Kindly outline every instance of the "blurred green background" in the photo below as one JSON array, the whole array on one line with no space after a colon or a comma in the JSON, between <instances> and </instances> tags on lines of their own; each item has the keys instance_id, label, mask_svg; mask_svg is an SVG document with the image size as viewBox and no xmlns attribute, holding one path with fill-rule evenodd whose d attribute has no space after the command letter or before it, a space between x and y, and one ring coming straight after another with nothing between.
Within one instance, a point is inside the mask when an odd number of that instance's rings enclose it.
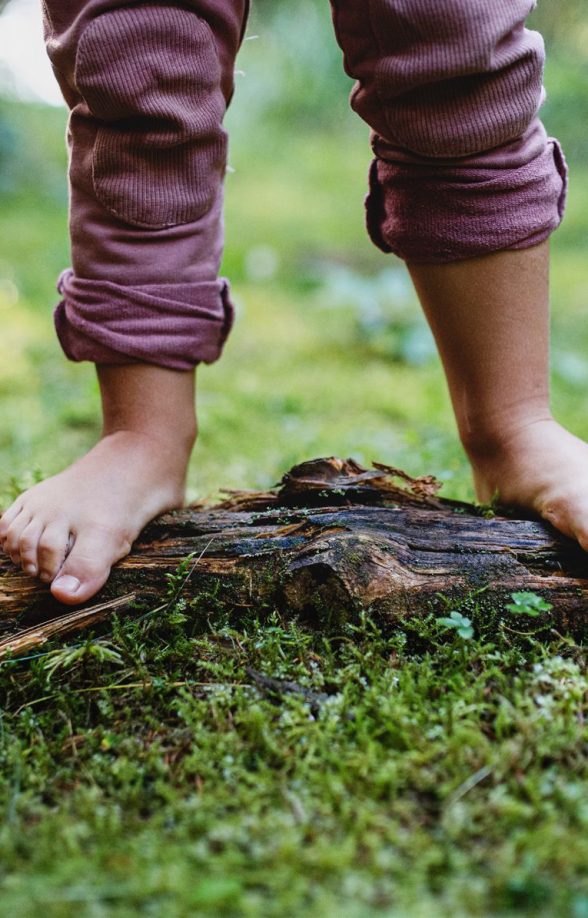
<instances>
[{"instance_id":1,"label":"blurred green background","mask_svg":"<svg viewBox=\"0 0 588 918\"><path fill-rule=\"evenodd\" d=\"M352 455L366 464L375 459L442 478L447 496L472 497L467 463L458 444L441 370L402 262L375 251L364 233L362 205L369 159L368 128L348 110L350 83L343 73L326 0L257 0L238 64L237 92L227 120L231 136L231 171L227 183L227 246L224 271L232 281L239 318L222 362L199 373L200 440L191 467L190 498L213 494L221 487L266 487L294 462L324 454ZM64 137L66 109L25 101L8 92L0 103L0 395L1 501L33 478L56 471L91 445L99 433L99 404L92 366L69 364L61 355L52 327L55 277L68 263ZM549 131L562 139L572 172L566 222L553 238L553 381L555 406L560 418L581 435L588 436L588 324L584 318L588 280L588 14L580 0L543 2L532 16L548 44L547 102L542 112ZM11 0L6 16L24 0Z\"/></svg>"}]
</instances>

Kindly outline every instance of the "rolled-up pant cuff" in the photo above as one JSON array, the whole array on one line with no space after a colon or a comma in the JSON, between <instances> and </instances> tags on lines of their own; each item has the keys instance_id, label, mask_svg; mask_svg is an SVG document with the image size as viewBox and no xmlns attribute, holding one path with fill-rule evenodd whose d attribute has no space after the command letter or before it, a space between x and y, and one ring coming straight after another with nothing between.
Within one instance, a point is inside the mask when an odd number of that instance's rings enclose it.
<instances>
[{"instance_id":1,"label":"rolled-up pant cuff","mask_svg":"<svg viewBox=\"0 0 588 918\"><path fill-rule=\"evenodd\" d=\"M233 308L230 301L228 283L222 278L216 281L176 284L155 284L127 287L107 281L80 279L69 269L59 277L58 290L63 296L55 311L55 326L62 348L70 360L108 364L151 363L174 370L189 370L200 362L211 363L218 359L233 323Z\"/></svg>"},{"instance_id":2,"label":"rolled-up pant cuff","mask_svg":"<svg viewBox=\"0 0 588 918\"><path fill-rule=\"evenodd\" d=\"M376 137L373 144L376 156L371 168L369 193L366 202L367 228L372 241L382 250L414 263L443 263L461 260L504 250L524 249L543 242L560 224L564 213L567 190L567 166L561 147L556 139L547 137L541 142L541 129L536 125L534 130L536 141L536 154L528 158L529 136L500 150L456 161L428 160L404 155Z\"/></svg>"}]
</instances>

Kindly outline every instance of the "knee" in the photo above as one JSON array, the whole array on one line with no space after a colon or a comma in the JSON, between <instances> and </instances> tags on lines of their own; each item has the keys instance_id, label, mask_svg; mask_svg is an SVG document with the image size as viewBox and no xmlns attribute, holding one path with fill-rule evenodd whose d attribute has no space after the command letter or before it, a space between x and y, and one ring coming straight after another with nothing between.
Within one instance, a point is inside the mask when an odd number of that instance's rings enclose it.
<instances>
[{"instance_id":1,"label":"knee","mask_svg":"<svg viewBox=\"0 0 588 918\"><path fill-rule=\"evenodd\" d=\"M441 78L464 74L489 72L512 60L527 17L535 6L535 0L375 0L394 20L394 9L402 13L404 37L411 40L417 54L421 53L437 71ZM389 26L394 27L391 20Z\"/></svg>"},{"instance_id":2,"label":"knee","mask_svg":"<svg viewBox=\"0 0 588 918\"><path fill-rule=\"evenodd\" d=\"M76 53L75 86L95 127L92 155L92 178L97 198L115 215L130 225L158 228L192 222L211 209L225 167L226 137L222 125L226 104L221 87L221 69L214 39L207 23L186 9L152 4L132 6L104 13L92 20L80 37Z\"/></svg>"},{"instance_id":3,"label":"knee","mask_svg":"<svg viewBox=\"0 0 588 918\"><path fill-rule=\"evenodd\" d=\"M524 28L525 19L535 5L534 0L373 0L371 20L365 15L355 21L342 15L352 5L350 0L338 0L340 39L347 57L348 71L359 80L353 96L354 109L386 140L423 156L442 157L464 156L493 148L521 136L529 125L542 102L543 42L540 35Z\"/></svg>"}]
</instances>

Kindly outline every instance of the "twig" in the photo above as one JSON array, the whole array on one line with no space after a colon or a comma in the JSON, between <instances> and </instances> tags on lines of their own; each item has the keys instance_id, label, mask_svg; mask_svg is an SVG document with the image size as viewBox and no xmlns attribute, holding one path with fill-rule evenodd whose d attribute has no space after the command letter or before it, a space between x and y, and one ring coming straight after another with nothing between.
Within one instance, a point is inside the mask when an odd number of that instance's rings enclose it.
<instances>
[{"instance_id":1,"label":"twig","mask_svg":"<svg viewBox=\"0 0 588 918\"><path fill-rule=\"evenodd\" d=\"M18 653L44 644L53 637L62 635L77 631L106 618L115 611L132 604L136 598L136 593L131 593L107 602L77 610L46 622L38 626L34 626L0 641L0 661L10 653Z\"/></svg>"},{"instance_id":2,"label":"twig","mask_svg":"<svg viewBox=\"0 0 588 918\"><path fill-rule=\"evenodd\" d=\"M322 704L329 699L329 695L325 693L318 693L304 687L295 682L268 677L261 673L250 667L246 667L246 673L253 681L258 688L266 694L272 700L279 701L283 696L288 694L298 696L302 698L310 704L312 714L316 717Z\"/></svg>"},{"instance_id":3,"label":"twig","mask_svg":"<svg viewBox=\"0 0 588 918\"><path fill-rule=\"evenodd\" d=\"M493 766L483 766L462 783L450 797L446 804L447 809L453 806L475 787L489 776L493 770Z\"/></svg>"}]
</instances>

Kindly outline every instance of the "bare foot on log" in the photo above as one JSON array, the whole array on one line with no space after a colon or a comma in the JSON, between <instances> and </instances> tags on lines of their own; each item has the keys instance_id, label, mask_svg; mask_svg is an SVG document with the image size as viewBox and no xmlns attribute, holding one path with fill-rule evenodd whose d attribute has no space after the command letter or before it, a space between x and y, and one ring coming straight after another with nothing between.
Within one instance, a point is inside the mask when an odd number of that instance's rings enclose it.
<instances>
[{"instance_id":1,"label":"bare foot on log","mask_svg":"<svg viewBox=\"0 0 588 918\"><path fill-rule=\"evenodd\" d=\"M63 472L35 486L15 501L0 520L0 538L6 553L30 575L52 584L52 593L63 603L85 602L105 584L113 564L128 553L133 542L143 527L157 514L183 504L186 460L172 455L169 447L143 434L121 431L104 438L84 457Z\"/></svg>"},{"instance_id":2,"label":"bare foot on log","mask_svg":"<svg viewBox=\"0 0 588 918\"><path fill-rule=\"evenodd\" d=\"M18 498L0 519L0 538L4 551L29 574L51 585L52 594L63 603L82 604L99 591L108 578L112 565L126 555L143 527L158 514L183 505L186 471L195 436L193 397L193 374L172 372L155 366L98 367L103 400L105 424L103 437L90 452L63 472L35 486Z\"/></svg>"},{"instance_id":3,"label":"bare foot on log","mask_svg":"<svg viewBox=\"0 0 588 918\"><path fill-rule=\"evenodd\" d=\"M539 514L567 536L574 538L588 551L588 444L571 434L552 419L533 420L500 440L489 443L480 442L477 449L469 449L478 499L486 503L496 499L501 503L531 510Z\"/></svg>"},{"instance_id":4,"label":"bare foot on log","mask_svg":"<svg viewBox=\"0 0 588 918\"><path fill-rule=\"evenodd\" d=\"M549 240L528 248L493 252L487 255L443 264L409 265L411 276L439 348L462 442L472 462L478 497L487 502L497 495L499 502L525 508L541 515L567 536L574 537L588 552L588 445L557 424L551 415L549 391Z\"/></svg>"}]
</instances>

